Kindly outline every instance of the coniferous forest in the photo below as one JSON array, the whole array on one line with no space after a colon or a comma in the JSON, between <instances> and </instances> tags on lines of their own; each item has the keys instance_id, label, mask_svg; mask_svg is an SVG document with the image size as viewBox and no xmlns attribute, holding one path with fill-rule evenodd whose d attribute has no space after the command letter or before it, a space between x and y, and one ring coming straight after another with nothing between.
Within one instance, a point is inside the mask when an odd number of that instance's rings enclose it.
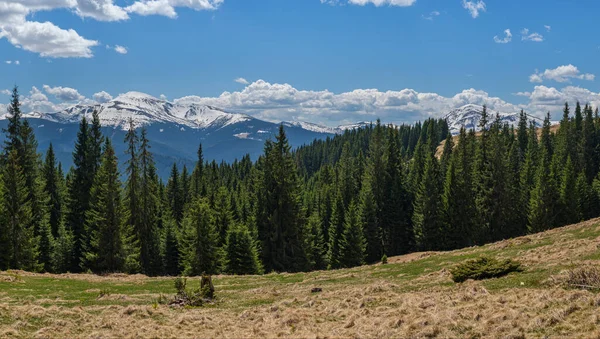
<instances>
[{"instance_id":1,"label":"coniferous forest","mask_svg":"<svg viewBox=\"0 0 600 339\"><path fill-rule=\"evenodd\" d=\"M512 127L483 111L481 119L482 132L462 129L457 137L451 137L446 121L431 119L411 125L391 126L377 124L291 150L282 126L274 139L265 142L263 155L254 163L248 155L233 163L206 162L199 144L196 168L173 167L169 178L164 182L157 174L146 130L131 125L124 140L112 140L102 134L97 112L90 121L82 119L73 152L73 167L66 169L57 162L51 145L44 155L38 153L35 135L27 120L21 117L18 89L14 89L8 110L9 120L0 161L0 268L47 272L141 273L149 275L252 274L344 268L377 262L386 257L424 250L451 250L537 232L600 216L600 118L596 109L578 104L573 109L566 103L558 128L551 127L549 112L540 129L521 111L518 126ZM112 145L120 141L127 144L127 153L116 155ZM125 157L126 165L119 169L118 158Z\"/></svg>"}]
</instances>

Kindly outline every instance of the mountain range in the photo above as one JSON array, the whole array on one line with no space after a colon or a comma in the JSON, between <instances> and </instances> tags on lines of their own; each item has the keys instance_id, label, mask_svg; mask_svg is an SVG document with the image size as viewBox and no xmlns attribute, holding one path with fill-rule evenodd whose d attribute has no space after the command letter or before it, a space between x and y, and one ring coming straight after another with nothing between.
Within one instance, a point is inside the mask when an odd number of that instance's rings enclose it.
<instances>
[{"instance_id":1,"label":"mountain range","mask_svg":"<svg viewBox=\"0 0 600 339\"><path fill-rule=\"evenodd\" d=\"M159 173L163 177L167 176L171 167L174 162L191 168L197 158L198 145L202 143L205 159L231 162L248 153L254 160L262 153L265 141L276 133L280 124L261 120L249 115L230 112L216 107L204 105L188 100L180 100L174 103L137 92L127 92L103 104L89 105L77 104L63 111L54 113L32 112L24 114L34 129L39 143L39 151L43 153L52 142L59 161L67 168L72 164L72 152L80 122L83 117L90 119L94 110L98 110L104 134L112 138L118 155L123 155L125 151L125 144L119 141L124 139L130 118L136 127L146 126ZM307 122L283 122L291 146L295 147L342 133L346 130L368 126L371 122L363 122L335 127L329 127ZM465 105L446 114L451 132L456 135L462 126L469 128L477 128L482 107L475 105ZM518 121L518 114L501 114L503 120L512 124ZM7 124L6 113L0 116L0 127L5 128ZM120 156L122 162L126 157Z\"/></svg>"}]
</instances>

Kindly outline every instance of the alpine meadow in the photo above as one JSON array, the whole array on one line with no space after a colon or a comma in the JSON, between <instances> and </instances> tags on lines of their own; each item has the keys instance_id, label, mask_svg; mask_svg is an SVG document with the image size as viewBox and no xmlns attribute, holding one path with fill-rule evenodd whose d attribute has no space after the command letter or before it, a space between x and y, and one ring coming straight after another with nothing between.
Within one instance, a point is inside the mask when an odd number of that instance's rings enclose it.
<instances>
[{"instance_id":1,"label":"alpine meadow","mask_svg":"<svg viewBox=\"0 0 600 339\"><path fill-rule=\"evenodd\" d=\"M0 171L0 338L600 338L600 89L597 83L600 27L580 14L600 11L600 2L449 0L0 0Z\"/></svg>"}]
</instances>

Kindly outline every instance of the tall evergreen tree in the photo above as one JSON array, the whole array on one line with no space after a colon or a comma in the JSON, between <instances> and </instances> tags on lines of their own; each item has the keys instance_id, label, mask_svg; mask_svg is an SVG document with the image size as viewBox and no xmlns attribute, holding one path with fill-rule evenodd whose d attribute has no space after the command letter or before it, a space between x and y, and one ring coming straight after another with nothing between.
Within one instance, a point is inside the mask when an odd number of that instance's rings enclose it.
<instances>
[{"instance_id":1,"label":"tall evergreen tree","mask_svg":"<svg viewBox=\"0 0 600 339\"><path fill-rule=\"evenodd\" d=\"M160 209L161 209L158 177L153 157L150 151L151 147L147 135L147 130L142 127L140 135L139 162L140 168L140 195L139 199L141 203L140 214L139 227L136 235L140 242L140 261L143 272L149 275L155 275L162 272L162 265L160 255L160 246L159 225L161 221Z\"/></svg>"},{"instance_id":2,"label":"tall evergreen tree","mask_svg":"<svg viewBox=\"0 0 600 339\"><path fill-rule=\"evenodd\" d=\"M433 153L428 151L425 163L425 168L419 189L415 198L413 220L416 244L418 249L423 250L436 250L443 249L447 241L443 232L443 227L441 215L442 207L439 168L439 164Z\"/></svg>"},{"instance_id":3,"label":"tall evergreen tree","mask_svg":"<svg viewBox=\"0 0 600 339\"><path fill-rule=\"evenodd\" d=\"M359 206L353 200L347 210L344 224L344 228L340 245L340 249L342 265L344 267L354 267L364 264L366 244L363 232L362 223L362 219Z\"/></svg>"},{"instance_id":4,"label":"tall evergreen tree","mask_svg":"<svg viewBox=\"0 0 600 339\"><path fill-rule=\"evenodd\" d=\"M308 267L304 250L302 207L300 198L301 194L301 188L298 181L297 170L283 126L280 126L278 134L275 141L267 141L265 148L265 156L262 171L262 181L259 185L257 207L257 219L259 237L262 245L262 259L266 271L302 271Z\"/></svg>"},{"instance_id":5,"label":"tall evergreen tree","mask_svg":"<svg viewBox=\"0 0 600 339\"><path fill-rule=\"evenodd\" d=\"M53 235L57 237L59 225L63 222L64 212L64 196L62 191L61 182L62 178L59 178L55 155L52 144L50 142L46 155L42 172L44 180L44 190L49 199L49 224Z\"/></svg>"},{"instance_id":6,"label":"tall evergreen tree","mask_svg":"<svg viewBox=\"0 0 600 339\"><path fill-rule=\"evenodd\" d=\"M164 233L165 233L163 247L164 269L164 273L170 276L175 276L179 275L180 271L180 254L181 250L179 242L179 237L175 221L171 217L165 222Z\"/></svg>"},{"instance_id":7,"label":"tall evergreen tree","mask_svg":"<svg viewBox=\"0 0 600 339\"><path fill-rule=\"evenodd\" d=\"M218 234L215 228L214 214L210 208L206 200L200 199L192 203L187 211L182 226L183 232L183 242L181 252L182 266L186 275L197 276L203 274L216 274L220 272L221 266L222 254L218 245Z\"/></svg>"},{"instance_id":8,"label":"tall evergreen tree","mask_svg":"<svg viewBox=\"0 0 600 339\"><path fill-rule=\"evenodd\" d=\"M306 229L307 236L305 237L306 243L305 250L309 264L311 269L316 270L322 270L327 268L326 255L327 257L327 245L324 239L323 232L323 228L321 224L321 219L316 211L308 219Z\"/></svg>"},{"instance_id":9,"label":"tall evergreen tree","mask_svg":"<svg viewBox=\"0 0 600 339\"><path fill-rule=\"evenodd\" d=\"M192 182L191 186L192 196L193 196L192 200L199 197L203 194L203 188L204 166L204 158L203 153L202 144L199 144L199 147L197 153L198 158L194 169L192 173Z\"/></svg>"},{"instance_id":10,"label":"tall evergreen tree","mask_svg":"<svg viewBox=\"0 0 600 339\"><path fill-rule=\"evenodd\" d=\"M180 178L178 169L176 164L174 162L171 172L169 180L167 184L166 191L166 195L168 202L169 209L173 217L178 224L182 222L184 208L183 207L183 198L181 190Z\"/></svg>"},{"instance_id":11,"label":"tall evergreen tree","mask_svg":"<svg viewBox=\"0 0 600 339\"><path fill-rule=\"evenodd\" d=\"M123 204L121 194L121 183L118 168L118 161L111 143L110 139L106 139L102 156L102 162L95 179L91 192L91 201L90 208L86 213L85 229L89 239L82 256L82 268L98 272L117 272L123 270L127 254L125 250L124 237L125 210Z\"/></svg>"},{"instance_id":12,"label":"tall evergreen tree","mask_svg":"<svg viewBox=\"0 0 600 339\"><path fill-rule=\"evenodd\" d=\"M226 243L228 231L229 229L234 223L229 194L226 187L222 186L218 190L216 195L214 207L215 224L217 232L219 236L218 241L219 246L224 246Z\"/></svg>"},{"instance_id":13,"label":"tall evergreen tree","mask_svg":"<svg viewBox=\"0 0 600 339\"><path fill-rule=\"evenodd\" d=\"M37 262L39 243L39 237L35 236L34 229L33 216L27 190L25 176L22 169L19 165L17 151L13 150L8 152L7 159L7 163L4 165L2 178L3 182L3 189L2 193L4 204L2 207L2 219L9 236L7 248L3 249L8 255L8 268L36 271L40 268Z\"/></svg>"},{"instance_id":14,"label":"tall evergreen tree","mask_svg":"<svg viewBox=\"0 0 600 339\"><path fill-rule=\"evenodd\" d=\"M383 251L381 231L377 218L377 207L369 179L365 179L362 188L360 196L361 208L361 213L363 225L363 232L365 239L365 261L368 263L373 263L379 261L384 253Z\"/></svg>"},{"instance_id":15,"label":"tall evergreen tree","mask_svg":"<svg viewBox=\"0 0 600 339\"><path fill-rule=\"evenodd\" d=\"M132 233L125 235L134 237L130 243L136 247L132 251L136 253L140 253L140 258L135 258L129 257L128 259L135 261L139 261L139 264L143 269L148 267L148 263L143 260L150 260L147 257L141 258L141 238L144 231L142 223L141 189L140 166L138 152L139 142L139 138L136 131L133 119L129 117L128 125L128 129L124 139L127 146L125 153L129 156L126 162L126 168L125 172L127 176L127 180L125 184L124 200L124 204L127 211L127 216L125 229L129 231L123 233Z\"/></svg>"}]
</instances>

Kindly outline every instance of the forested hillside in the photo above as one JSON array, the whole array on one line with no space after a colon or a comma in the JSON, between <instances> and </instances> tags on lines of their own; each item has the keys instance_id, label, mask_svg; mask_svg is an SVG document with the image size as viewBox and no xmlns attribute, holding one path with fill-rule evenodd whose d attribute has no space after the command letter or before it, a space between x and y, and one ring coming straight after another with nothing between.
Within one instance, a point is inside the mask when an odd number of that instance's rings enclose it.
<instances>
[{"instance_id":1,"label":"forested hillside","mask_svg":"<svg viewBox=\"0 0 600 339\"><path fill-rule=\"evenodd\" d=\"M599 215L600 120L597 109L577 103L573 115L566 103L559 129L551 134L549 113L540 132L522 111L517 129L482 111L481 126L492 126L478 133L461 129L456 146L445 121L431 119L411 126L390 127L378 124L292 150L282 125L276 138L265 143L263 155L255 163L247 156L233 163L204 162L200 144L195 168L173 168L169 180L162 182L156 172L151 146L144 128L138 133L132 124L124 140L112 140L102 134L97 113L90 123L84 117L73 150L73 167L65 170L56 160L51 146L44 156L38 154L35 136L26 119L22 120L18 93L15 87L8 110L10 117L0 164L0 269L19 269L48 272L122 272L152 275L241 274L342 268L377 262L384 257L424 250L448 250L500 240L570 224ZM126 154L114 154L114 143L126 143ZM440 158L434 155L441 140L446 140ZM126 167L119 171L118 158L126 158Z\"/></svg>"}]
</instances>

